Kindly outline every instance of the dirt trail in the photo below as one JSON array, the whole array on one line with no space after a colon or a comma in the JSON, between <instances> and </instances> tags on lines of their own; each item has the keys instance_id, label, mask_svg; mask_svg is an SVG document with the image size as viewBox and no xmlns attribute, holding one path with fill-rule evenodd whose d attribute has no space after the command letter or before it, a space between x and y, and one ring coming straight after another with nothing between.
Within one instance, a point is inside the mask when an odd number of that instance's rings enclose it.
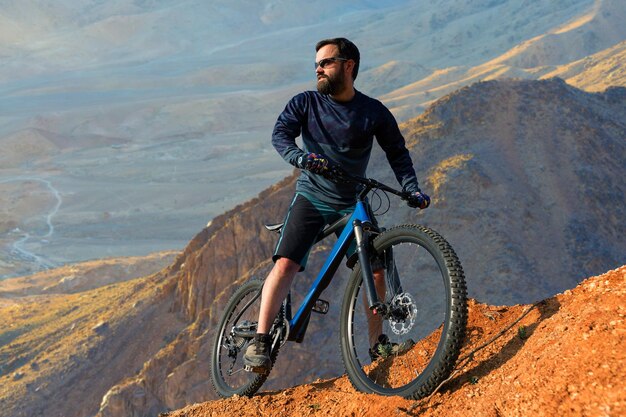
<instances>
[{"instance_id":1,"label":"dirt trail","mask_svg":"<svg viewBox=\"0 0 626 417\"><path fill-rule=\"evenodd\" d=\"M469 312L468 335L455 376L430 398L417 401L359 393L354 390L346 377L316 382L279 391L262 392L252 398L239 397L193 405L162 415L171 417L248 416L374 416L378 415L401 416L565 416L626 416L626 391L622 388L626 376L626 265L600 276L589 278L573 289L536 304L500 307L471 302ZM485 344L480 350L470 353Z\"/></svg>"}]
</instances>

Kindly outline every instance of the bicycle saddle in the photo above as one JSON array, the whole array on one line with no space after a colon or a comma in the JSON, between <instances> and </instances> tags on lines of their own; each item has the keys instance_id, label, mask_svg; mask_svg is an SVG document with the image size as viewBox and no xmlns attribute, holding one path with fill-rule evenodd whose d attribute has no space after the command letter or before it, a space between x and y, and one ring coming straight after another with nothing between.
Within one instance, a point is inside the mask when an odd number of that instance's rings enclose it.
<instances>
[{"instance_id":1,"label":"bicycle saddle","mask_svg":"<svg viewBox=\"0 0 626 417\"><path fill-rule=\"evenodd\" d=\"M280 233L281 230L284 224L284 222L280 222L282 223L272 224L265 224L265 228L270 231L278 233Z\"/></svg>"}]
</instances>

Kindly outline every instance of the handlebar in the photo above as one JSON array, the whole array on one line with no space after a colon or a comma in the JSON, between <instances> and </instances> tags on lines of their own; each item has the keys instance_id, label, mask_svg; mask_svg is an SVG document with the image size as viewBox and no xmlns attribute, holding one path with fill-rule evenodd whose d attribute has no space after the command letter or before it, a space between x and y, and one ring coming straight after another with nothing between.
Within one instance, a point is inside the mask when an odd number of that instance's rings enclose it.
<instances>
[{"instance_id":1,"label":"handlebar","mask_svg":"<svg viewBox=\"0 0 626 417\"><path fill-rule=\"evenodd\" d=\"M334 174L342 180L346 180L364 185L365 188L360 192L358 198L362 199L373 189L378 189L399 196L402 200L409 201L412 196L412 193L405 191L395 189L387 185L373 179L353 175L344 170L340 167L333 167Z\"/></svg>"}]
</instances>

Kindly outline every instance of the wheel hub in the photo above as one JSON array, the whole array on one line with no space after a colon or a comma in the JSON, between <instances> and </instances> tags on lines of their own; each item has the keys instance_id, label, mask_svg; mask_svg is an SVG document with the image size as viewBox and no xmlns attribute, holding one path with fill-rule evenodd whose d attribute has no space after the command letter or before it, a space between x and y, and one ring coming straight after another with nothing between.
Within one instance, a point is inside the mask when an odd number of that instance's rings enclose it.
<instances>
[{"instance_id":1,"label":"wheel hub","mask_svg":"<svg viewBox=\"0 0 626 417\"><path fill-rule=\"evenodd\" d=\"M417 314L417 307L412 297L409 293L402 293L395 296L390 303L389 323L394 334L399 335L407 334L414 326Z\"/></svg>"}]
</instances>

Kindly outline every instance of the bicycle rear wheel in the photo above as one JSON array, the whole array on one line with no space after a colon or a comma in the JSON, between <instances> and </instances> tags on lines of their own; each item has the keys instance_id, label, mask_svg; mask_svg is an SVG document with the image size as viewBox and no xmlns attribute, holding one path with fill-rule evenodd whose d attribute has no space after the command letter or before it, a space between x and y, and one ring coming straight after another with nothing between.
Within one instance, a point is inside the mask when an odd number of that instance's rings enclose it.
<instances>
[{"instance_id":1,"label":"bicycle rear wheel","mask_svg":"<svg viewBox=\"0 0 626 417\"><path fill-rule=\"evenodd\" d=\"M216 392L223 398L230 397L234 395L253 396L266 380L268 376L245 371L243 367L243 357L246 348L256 333L263 281L257 280L251 280L242 285L231 297L226 306L216 332L211 352L211 380ZM273 365L278 354L279 345L270 354Z\"/></svg>"},{"instance_id":2,"label":"bicycle rear wheel","mask_svg":"<svg viewBox=\"0 0 626 417\"><path fill-rule=\"evenodd\" d=\"M385 268L386 288L384 299L391 313L373 316L366 304L360 266L355 266L344 297L340 319L340 342L343 361L349 378L356 389L365 392L383 395L397 395L407 398L419 399L431 393L451 372L456 362L465 333L467 317L466 287L462 267L453 249L439 234L425 227L416 225L402 225L385 231L374 239L373 246L376 256L371 265L375 269ZM377 339L381 332L385 337Z\"/></svg>"}]
</instances>

